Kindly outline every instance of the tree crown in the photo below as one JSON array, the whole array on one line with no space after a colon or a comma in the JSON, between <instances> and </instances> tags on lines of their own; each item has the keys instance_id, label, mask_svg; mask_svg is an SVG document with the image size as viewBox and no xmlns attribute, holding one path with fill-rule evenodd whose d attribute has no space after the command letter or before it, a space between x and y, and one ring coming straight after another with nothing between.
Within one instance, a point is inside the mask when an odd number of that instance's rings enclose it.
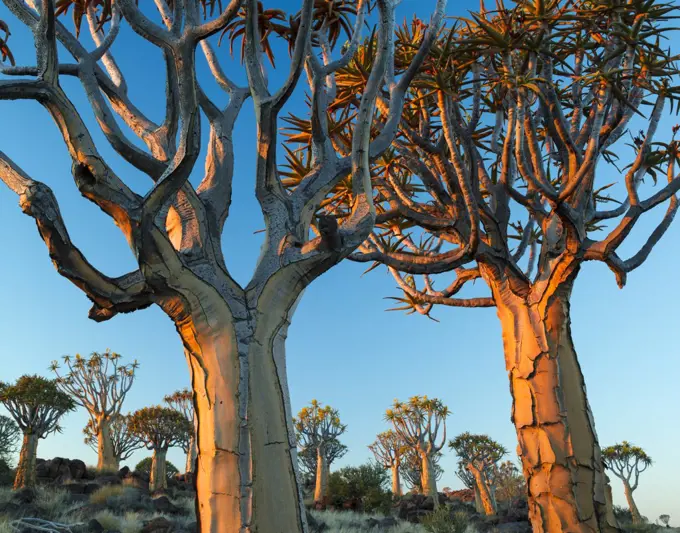
<instances>
[{"instance_id":1,"label":"tree crown","mask_svg":"<svg viewBox=\"0 0 680 533\"><path fill-rule=\"evenodd\" d=\"M314 398L308 406L302 408L294 420L294 425L299 440L304 447L311 446L319 446L325 443L333 440L345 432L347 426L341 423L338 411L330 406L324 406Z\"/></svg>"},{"instance_id":2,"label":"tree crown","mask_svg":"<svg viewBox=\"0 0 680 533\"><path fill-rule=\"evenodd\" d=\"M507 454L507 450L501 445L486 435L473 434L465 432L452 439L449 443L449 448L454 450L466 467L470 465L483 472L490 468L499 461Z\"/></svg>"},{"instance_id":3,"label":"tree crown","mask_svg":"<svg viewBox=\"0 0 680 533\"><path fill-rule=\"evenodd\" d=\"M389 430L378 434L374 443L368 446L378 463L382 465L386 468L390 468L398 464L407 446L403 439L393 430Z\"/></svg>"},{"instance_id":4,"label":"tree crown","mask_svg":"<svg viewBox=\"0 0 680 533\"><path fill-rule=\"evenodd\" d=\"M121 462L129 458L135 450L140 449L144 445L138 435L132 432L129 426L130 415L117 414L109 422L109 429L114 456ZM98 423L91 418L83 430L83 434L85 435L84 442L94 450L98 451L99 439Z\"/></svg>"},{"instance_id":5,"label":"tree crown","mask_svg":"<svg viewBox=\"0 0 680 533\"><path fill-rule=\"evenodd\" d=\"M193 425L179 412L170 408L158 406L152 406L140 409L131 414L127 420L127 424L130 432L138 437L143 444L149 449L160 450L166 450L171 447L185 444L193 430Z\"/></svg>"},{"instance_id":6,"label":"tree crown","mask_svg":"<svg viewBox=\"0 0 680 533\"><path fill-rule=\"evenodd\" d=\"M386 411L385 419L393 424L394 430L408 446L415 447L424 453L432 454L439 451L444 445L446 438L446 419L449 414L449 410L441 400L424 396L414 396L406 402L394 401L393 406ZM443 428L443 437L440 444L436 443L440 428Z\"/></svg>"}]
</instances>

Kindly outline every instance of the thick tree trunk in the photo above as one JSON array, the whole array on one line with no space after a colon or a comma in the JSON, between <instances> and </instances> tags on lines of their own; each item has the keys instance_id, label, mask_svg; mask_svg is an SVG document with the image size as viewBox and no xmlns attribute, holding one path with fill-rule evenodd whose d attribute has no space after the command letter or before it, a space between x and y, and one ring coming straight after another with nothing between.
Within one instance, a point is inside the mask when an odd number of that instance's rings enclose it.
<instances>
[{"instance_id":1,"label":"thick tree trunk","mask_svg":"<svg viewBox=\"0 0 680 533\"><path fill-rule=\"evenodd\" d=\"M624 480L624 491L625 495L631 514L633 523L636 524L642 523L642 518L637 506L634 500L633 495L633 491L628 481Z\"/></svg>"},{"instance_id":2,"label":"thick tree trunk","mask_svg":"<svg viewBox=\"0 0 680 533\"><path fill-rule=\"evenodd\" d=\"M314 499L315 503L325 506L327 502L328 482L329 469L327 460L322 446L317 449L317 464L316 481Z\"/></svg>"},{"instance_id":3,"label":"thick tree trunk","mask_svg":"<svg viewBox=\"0 0 680 533\"><path fill-rule=\"evenodd\" d=\"M475 490L476 508L479 500L479 506L484 514L488 516L496 515L496 510L491 493L490 492L485 478L479 470L470 469L475 479Z\"/></svg>"},{"instance_id":4,"label":"thick tree trunk","mask_svg":"<svg viewBox=\"0 0 680 533\"><path fill-rule=\"evenodd\" d=\"M150 492L167 489L167 449L157 449L153 451L149 488Z\"/></svg>"},{"instance_id":5,"label":"thick tree trunk","mask_svg":"<svg viewBox=\"0 0 680 533\"><path fill-rule=\"evenodd\" d=\"M296 446L286 377L284 344L291 301L290 288L269 296L265 288L257 303L242 306L232 303L231 308L217 292L199 282L182 280L191 290L184 291L184 301L169 300L162 305L174 321L184 343L190 367L197 429L197 456L195 477L198 522L201 533L307 533L302 496L296 473L297 464Z\"/></svg>"},{"instance_id":6,"label":"thick tree trunk","mask_svg":"<svg viewBox=\"0 0 680 533\"><path fill-rule=\"evenodd\" d=\"M475 482L473 487L475 499L475 511L480 514L484 513L484 508L482 504L482 499L479 488L478 484Z\"/></svg>"},{"instance_id":7,"label":"thick tree trunk","mask_svg":"<svg viewBox=\"0 0 680 533\"><path fill-rule=\"evenodd\" d=\"M400 477L399 464L395 464L391 467L392 479L392 491L393 495L398 497L402 495Z\"/></svg>"},{"instance_id":8,"label":"thick tree trunk","mask_svg":"<svg viewBox=\"0 0 680 533\"><path fill-rule=\"evenodd\" d=\"M434 465L430 456L426 454L422 454L422 463L421 484L423 489L423 493L427 496L431 496L434 501L434 505L435 509L439 507L439 500L434 469Z\"/></svg>"},{"instance_id":9,"label":"thick tree trunk","mask_svg":"<svg viewBox=\"0 0 680 533\"><path fill-rule=\"evenodd\" d=\"M521 294L522 288L506 280L496 281L485 275L492 289L502 327L505 356L513 401L512 420L516 428L524 474L527 481L530 518L534 532L592 532L615 531L619 528L613 514L610 491L602 460L592 412L588 402L584 380L571 337L569 310L569 300L575 271L558 271L547 281L553 285L543 286L540 297L531 293Z\"/></svg>"},{"instance_id":10,"label":"thick tree trunk","mask_svg":"<svg viewBox=\"0 0 680 533\"><path fill-rule=\"evenodd\" d=\"M118 462L114 453L109 419L101 417L97 422L98 431L97 435L98 443L98 461L97 468L100 470L109 470L113 471L118 469Z\"/></svg>"},{"instance_id":11,"label":"thick tree trunk","mask_svg":"<svg viewBox=\"0 0 680 533\"><path fill-rule=\"evenodd\" d=\"M191 436L189 441L188 450L186 456L185 473L193 473L195 470L195 466L197 455L197 450L195 432L195 424L194 426L194 431Z\"/></svg>"},{"instance_id":12,"label":"thick tree trunk","mask_svg":"<svg viewBox=\"0 0 680 533\"><path fill-rule=\"evenodd\" d=\"M37 450L39 439L37 435L32 433L26 433L24 436L14 483L14 490L36 486L36 466Z\"/></svg>"}]
</instances>

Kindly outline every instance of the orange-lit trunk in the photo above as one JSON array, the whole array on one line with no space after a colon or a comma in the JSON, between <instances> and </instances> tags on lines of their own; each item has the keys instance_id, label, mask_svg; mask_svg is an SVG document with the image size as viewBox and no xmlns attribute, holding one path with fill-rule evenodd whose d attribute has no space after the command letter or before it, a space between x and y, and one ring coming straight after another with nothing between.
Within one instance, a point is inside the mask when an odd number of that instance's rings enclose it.
<instances>
[{"instance_id":1,"label":"orange-lit trunk","mask_svg":"<svg viewBox=\"0 0 680 533\"><path fill-rule=\"evenodd\" d=\"M633 495L633 491L629 483L624 479L624 492L631 514L633 524L638 524L642 523L642 518L637 506L634 500Z\"/></svg>"},{"instance_id":2,"label":"orange-lit trunk","mask_svg":"<svg viewBox=\"0 0 680 533\"><path fill-rule=\"evenodd\" d=\"M479 513L479 508L481 508L481 512L488 516L496 515L496 510L492 496L490 492L489 487L485 478L481 472L475 469L470 468L475 480L475 493L476 505Z\"/></svg>"},{"instance_id":3,"label":"orange-lit trunk","mask_svg":"<svg viewBox=\"0 0 680 533\"><path fill-rule=\"evenodd\" d=\"M317 459L316 480L314 500L316 504L326 505L328 493L328 484L329 468L323 445L320 445L317 450Z\"/></svg>"},{"instance_id":4,"label":"orange-lit trunk","mask_svg":"<svg viewBox=\"0 0 680 533\"><path fill-rule=\"evenodd\" d=\"M542 285L540 297L531 292L537 288L528 289L505 279L494 279L487 270L482 272L492 289L502 327L506 366L509 373L512 401L512 420L516 428L519 444L518 448L528 489L529 513L534 532L591 532L618 531L618 526L613 514L610 490L604 468L592 413L588 402L584 379L573 344L570 330L569 299L577 267L558 265L549 281L552 285Z\"/></svg>"},{"instance_id":5,"label":"orange-lit trunk","mask_svg":"<svg viewBox=\"0 0 680 533\"><path fill-rule=\"evenodd\" d=\"M395 463L391 468L392 480L392 491L393 495L398 497L402 495L400 477L399 463Z\"/></svg>"},{"instance_id":6,"label":"orange-lit trunk","mask_svg":"<svg viewBox=\"0 0 680 533\"><path fill-rule=\"evenodd\" d=\"M39 439L37 435L33 433L26 433L24 436L19 461L16 472L14 484L14 490L32 487L36 485L36 466L37 450Z\"/></svg>"},{"instance_id":7,"label":"orange-lit trunk","mask_svg":"<svg viewBox=\"0 0 680 533\"><path fill-rule=\"evenodd\" d=\"M421 486L425 495L433 498L434 506L436 510L439 506L439 500L436 482L434 464L430 455L423 453L421 456L422 465L421 478Z\"/></svg>"}]
</instances>

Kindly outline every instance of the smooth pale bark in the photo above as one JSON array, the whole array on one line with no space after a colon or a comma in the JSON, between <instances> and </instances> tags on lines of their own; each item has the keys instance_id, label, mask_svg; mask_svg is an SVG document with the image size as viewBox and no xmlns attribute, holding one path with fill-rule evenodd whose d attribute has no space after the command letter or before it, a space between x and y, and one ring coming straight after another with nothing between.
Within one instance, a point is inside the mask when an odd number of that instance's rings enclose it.
<instances>
[{"instance_id":1,"label":"smooth pale bark","mask_svg":"<svg viewBox=\"0 0 680 533\"><path fill-rule=\"evenodd\" d=\"M433 499L435 509L439 507L439 500L434 471L434 465L431 457L427 454L421 454L422 467L421 478L421 484L423 489L423 493L427 496L431 496Z\"/></svg>"},{"instance_id":2,"label":"smooth pale bark","mask_svg":"<svg viewBox=\"0 0 680 533\"><path fill-rule=\"evenodd\" d=\"M39 438L35 433L26 433L24 436L14 483L14 490L32 487L36 485L36 468L37 450Z\"/></svg>"},{"instance_id":3,"label":"smooth pale bark","mask_svg":"<svg viewBox=\"0 0 680 533\"><path fill-rule=\"evenodd\" d=\"M159 490L167 489L167 449L155 449L152 456L152 462L150 474L150 479L149 490L152 492Z\"/></svg>"},{"instance_id":4,"label":"smooth pale bark","mask_svg":"<svg viewBox=\"0 0 680 533\"><path fill-rule=\"evenodd\" d=\"M325 505L327 501L328 491L328 483L329 469L328 462L322 445L317 448L317 462L316 481L314 499L315 503Z\"/></svg>"},{"instance_id":5,"label":"smooth pale bark","mask_svg":"<svg viewBox=\"0 0 680 533\"><path fill-rule=\"evenodd\" d=\"M195 433L195 427L194 429L194 434L191 435L188 448L188 452L186 457L185 473L193 473L195 469L195 464L197 455L197 451Z\"/></svg>"},{"instance_id":6,"label":"smooth pale bark","mask_svg":"<svg viewBox=\"0 0 680 533\"><path fill-rule=\"evenodd\" d=\"M401 496L402 494L400 478L399 464L397 463L392 465L391 469L392 479L392 492L394 496Z\"/></svg>"},{"instance_id":7,"label":"smooth pale bark","mask_svg":"<svg viewBox=\"0 0 680 533\"><path fill-rule=\"evenodd\" d=\"M482 473L478 469L469 468L475 479L475 497L476 507L481 508L481 512L488 516L496 515L496 508L486 480Z\"/></svg>"},{"instance_id":8,"label":"smooth pale bark","mask_svg":"<svg viewBox=\"0 0 680 533\"><path fill-rule=\"evenodd\" d=\"M482 500L478 484L476 482L473 487L475 499L475 511L480 514L484 513L484 509L482 504Z\"/></svg>"},{"instance_id":9,"label":"smooth pale bark","mask_svg":"<svg viewBox=\"0 0 680 533\"><path fill-rule=\"evenodd\" d=\"M277 291L262 290L258 301L247 308L228 303L212 288L187 274L181 284L186 287L183 301L167 300L162 306L173 319L184 344L190 366L197 430L197 465L195 479L197 494L197 516L201 533L307 533L301 492L296 473L297 460L290 402L287 396L284 343L289 311L298 296L287 283Z\"/></svg>"},{"instance_id":10,"label":"smooth pale bark","mask_svg":"<svg viewBox=\"0 0 680 533\"><path fill-rule=\"evenodd\" d=\"M502 328L505 355L513 403L512 420L516 428L519 443L518 447L528 488L529 514L534 533L572 531L618 531L618 525L614 516L608 479L605 473L592 413L588 402L584 380L571 337L569 310L569 297L578 267L566 261L554 265L553 275L541 287L540 297L528 292L522 284L494 276L490 269L483 267L482 273L492 290Z\"/></svg>"},{"instance_id":11,"label":"smooth pale bark","mask_svg":"<svg viewBox=\"0 0 680 533\"><path fill-rule=\"evenodd\" d=\"M102 417L97 422L98 431L97 435L98 443L98 461L97 468L100 470L118 470L118 461L114 453L109 419Z\"/></svg>"},{"instance_id":12,"label":"smooth pale bark","mask_svg":"<svg viewBox=\"0 0 680 533\"><path fill-rule=\"evenodd\" d=\"M633 523L636 524L642 523L642 518L637 506L634 500L633 495L633 491L628 481L623 480L624 486L624 491L625 495L631 514Z\"/></svg>"}]
</instances>

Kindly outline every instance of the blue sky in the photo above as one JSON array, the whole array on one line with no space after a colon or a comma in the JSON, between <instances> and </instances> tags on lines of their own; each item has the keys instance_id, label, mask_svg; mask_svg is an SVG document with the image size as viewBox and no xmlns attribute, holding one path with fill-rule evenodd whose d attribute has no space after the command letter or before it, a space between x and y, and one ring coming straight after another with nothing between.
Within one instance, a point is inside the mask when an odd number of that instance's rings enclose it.
<instances>
[{"instance_id":1,"label":"blue sky","mask_svg":"<svg viewBox=\"0 0 680 533\"><path fill-rule=\"evenodd\" d=\"M378 432L388 429L382 415L393 399L420 394L441 398L452 410L448 425L450 437L464 431L486 433L506 446L515 460L516 438L510 419L511 402L502 349L500 327L494 310L437 309L438 324L423 317L384 312L391 304L382 298L395 294L393 279L381 269L362 277L363 266L343 262L309 287L292 322L287 349L292 402L296 411L313 398L337 408L348 427L344 440L351 451L336 466L357 464L370 458L367 447ZM680 469L675 451L680 437L679 352L676 339L680 290L678 279L680 224L675 224L643 267L631 275L626 289L619 291L610 272L601 264L586 264L576 284L572 302L573 334L588 388L600 442L605 445L626 439L644 447L656 462L643 476L635 498L642 513L652 519L665 512L672 516L671 523L680 522ZM82 293L55 272L31 219L20 212L14 194L0 186L0 219L4 252L0 267L0 290L5 303L0 308L0 380L12 380L25 373L47 374L50 361L63 355L111 349L141 363L136 384L131 390L125 408L129 410L160 402L164 395L189 384L181 343L170 320L157 308L121 316L100 325L86 319L89 303ZM31 102L0 102L0 147L35 178L47 182L55 191L73 240L96 266L113 276L134 268L133 258L117 228L97 208L79 196L70 174L70 161L53 124L39 105ZM237 126L235 188L231 214L223 244L233 275L243 283L249 278L260 250L262 221L253 194L254 126L251 106L247 103ZM163 113L163 76L158 53L124 30L114 50L131 86L131 97L156 120ZM80 410L63 419L64 432L40 442L39 457L74 456L95 464L95 454L82 443L81 430L88 418ZM149 182L111 153L86 110L87 119L103 153L132 188L143 192ZM33 47L25 33L2 5L0 17L12 22L12 45L19 63L33 64ZM445 450L441 486L461 487L455 473L456 455ZM403 16L416 11L425 16L431 3L405 0L400 9ZM479 5L471 2L451 2L448 13L455 16ZM82 92L72 79L63 83L76 102L83 103ZM228 62L228 51L221 49L229 72L243 81L239 64ZM619 480L612 478L616 504L625 504ZM173 449L169 459L182 466L182 453ZM299 2L279 0L273 4L291 9ZM662 131L675 123L670 117L662 122ZM139 461L148 452L138 452L129 463ZM280 72L271 73L272 84L280 80ZM641 235L634 233L631 251ZM290 108L300 109L301 97Z\"/></svg>"}]
</instances>

